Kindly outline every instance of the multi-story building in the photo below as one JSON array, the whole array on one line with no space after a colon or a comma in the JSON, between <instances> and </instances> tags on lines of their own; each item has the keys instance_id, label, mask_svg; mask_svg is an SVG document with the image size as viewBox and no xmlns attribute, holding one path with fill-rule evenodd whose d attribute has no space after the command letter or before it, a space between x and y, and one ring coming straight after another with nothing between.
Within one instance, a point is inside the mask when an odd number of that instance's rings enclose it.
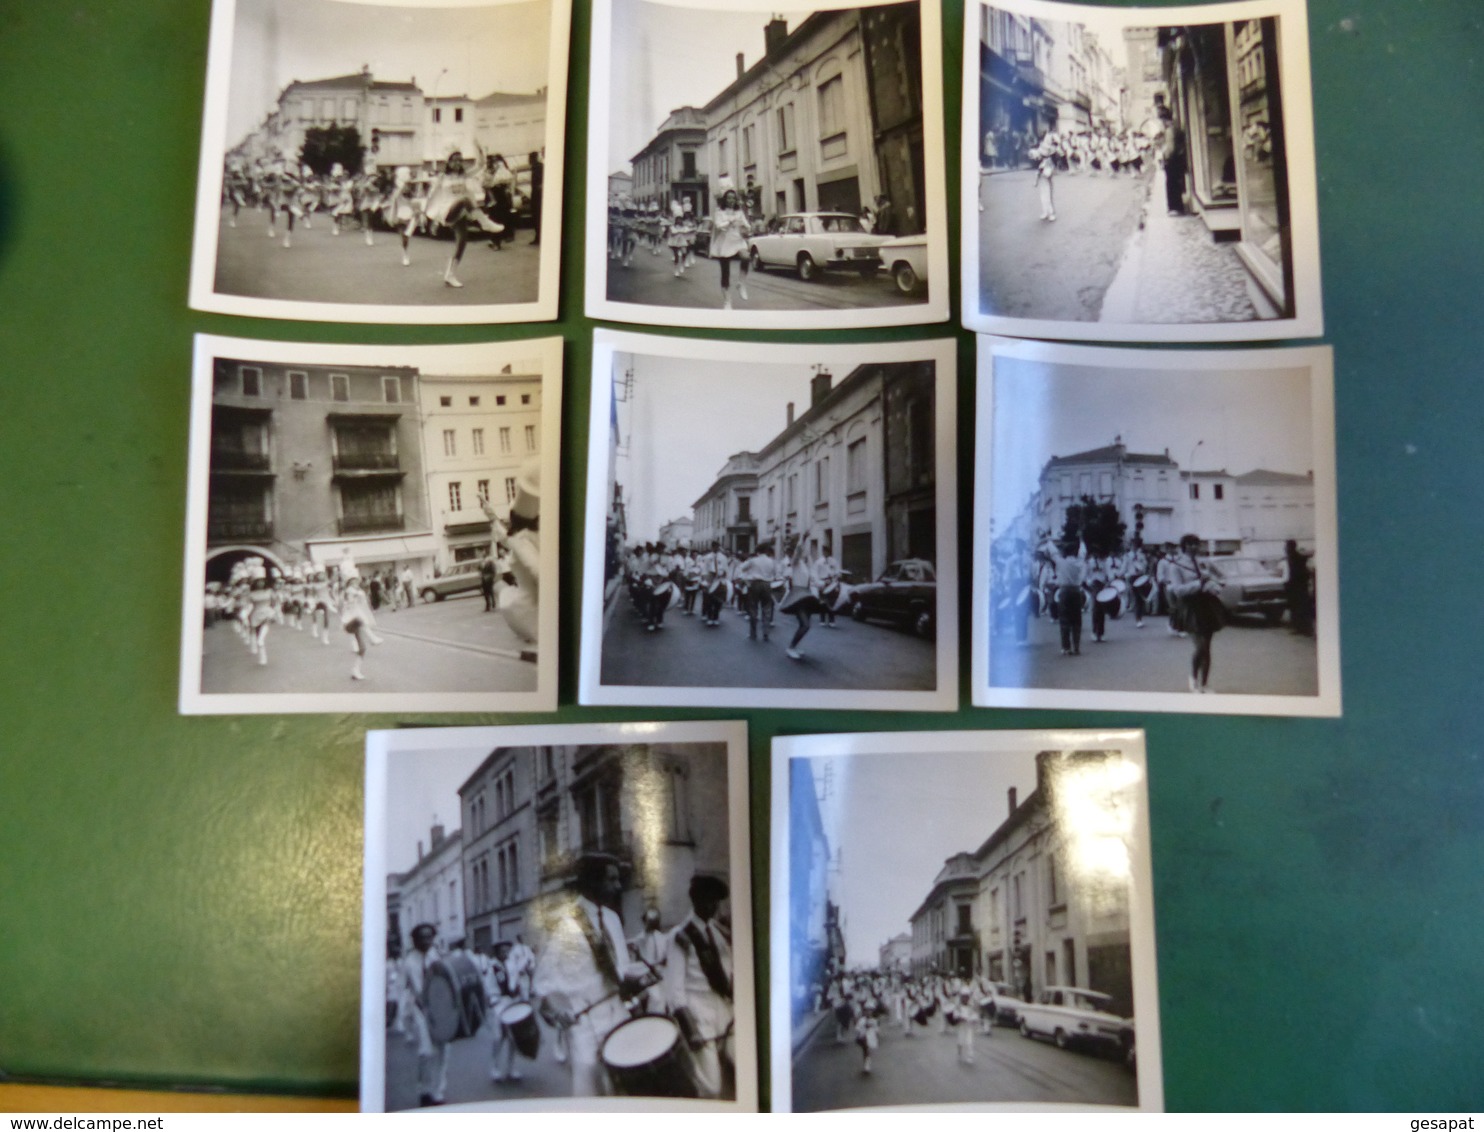
<instances>
[{"instance_id":1,"label":"multi-story building","mask_svg":"<svg viewBox=\"0 0 1484 1132\"><path fill-rule=\"evenodd\" d=\"M1166 102L1158 28L1125 28L1123 34L1126 61L1123 92L1123 117L1127 127L1147 134L1157 128L1160 108Z\"/></svg>"},{"instance_id":2,"label":"multi-story building","mask_svg":"<svg viewBox=\"0 0 1484 1132\"><path fill-rule=\"evenodd\" d=\"M911 970L912 946L912 937L910 933L900 933L887 941L880 946L878 956L878 969L884 972L895 971L907 975Z\"/></svg>"},{"instance_id":3,"label":"multi-story building","mask_svg":"<svg viewBox=\"0 0 1484 1132\"><path fill-rule=\"evenodd\" d=\"M739 52L735 79L704 107L707 135L705 163L714 197L718 180L727 176L738 189L755 196L764 213L834 210L857 214L880 193L890 195L904 231L924 224L919 16L915 5L893 5L879 9L843 9L813 13L790 32L786 20L776 16L764 28L764 55L749 68Z\"/></svg>"},{"instance_id":4,"label":"multi-story building","mask_svg":"<svg viewBox=\"0 0 1484 1132\"><path fill-rule=\"evenodd\" d=\"M1050 92L1053 41L1047 22L986 5L980 8L980 129L995 132L1003 160L1009 158L1007 142L1013 138L1036 139L1057 123L1060 100L1054 89Z\"/></svg>"},{"instance_id":5,"label":"multi-story building","mask_svg":"<svg viewBox=\"0 0 1484 1132\"><path fill-rule=\"evenodd\" d=\"M494 92L474 101L475 138L488 154L498 154L504 157L513 170L527 165L530 153L544 151L546 137L547 89L543 87L532 93Z\"/></svg>"},{"instance_id":6,"label":"multi-story building","mask_svg":"<svg viewBox=\"0 0 1484 1132\"><path fill-rule=\"evenodd\" d=\"M758 484L756 453L745 451L731 455L711 485L693 505L693 540L698 547L708 549L714 544L718 544L732 554L742 556L749 555L757 544L758 523L753 504Z\"/></svg>"},{"instance_id":7,"label":"multi-story building","mask_svg":"<svg viewBox=\"0 0 1484 1132\"><path fill-rule=\"evenodd\" d=\"M688 516L682 516L664 523L659 527L658 541L665 546L681 549L690 549L693 544L693 519Z\"/></svg>"},{"instance_id":8,"label":"multi-story building","mask_svg":"<svg viewBox=\"0 0 1484 1132\"><path fill-rule=\"evenodd\" d=\"M1131 453L1118 437L1113 445L1049 459L1041 471L1038 494L1033 499L1036 516L1033 526L1037 534L1061 535L1068 508L1088 497L1098 502L1113 502L1131 538L1142 520L1142 538L1150 544L1178 541L1183 532L1180 470L1167 449L1160 453Z\"/></svg>"},{"instance_id":9,"label":"multi-story building","mask_svg":"<svg viewBox=\"0 0 1484 1132\"><path fill-rule=\"evenodd\" d=\"M317 127L354 127L367 150L375 146L376 160L383 165L419 165L424 157L425 97L415 81L394 82L375 79L367 66L359 72L316 80L291 82L280 92L276 109L238 148L249 157L270 157L277 150L291 162L297 161L308 130Z\"/></svg>"},{"instance_id":10,"label":"multi-story building","mask_svg":"<svg viewBox=\"0 0 1484 1132\"><path fill-rule=\"evenodd\" d=\"M971 856L976 864L980 953L979 968L992 979L1007 981L1029 1000L1049 985L1079 986L1112 995L1112 1011L1127 1016L1133 1014L1130 933L1128 851L1134 784L1119 753L1103 751L1044 751L1036 756L1036 790L1018 806L1012 789L1009 816ZM1099 814L1099 820L1086 825L1068 823L1057 816L1071 812Z\"/></svg>"},{"instance_id":11,"label":"multi-story building","mask_svg":"<svg viewBox=\"0 0 1484 1132\"><path fill-rule=\"evenodd\" d=\"M541 379L532 366L524 372L488 376L424 376L420 382L427 492L437 545L437 562L440 569L492 552L492 526L481 502L488 501L499 518L507 521L521 467L540 453Z\"/></svg>"},{"instance_id":12,"label":"multi-story building","mask_svg":"<svg viewBox=\"0 0 1484 1132\"><path fill-rule=\"evenodd\" d=\"M627 933L638 935L646 907L656 907L666 928L679 924L690 912L688 882L698 870L729 876L730 858L727 824L727 757L725 744L639 744L496 748L459 788L467 834L463 862L471 943L482 949L519 935L539 953L549 929L550 917L560 911L579 857L585 852L607 852L619 860L624 888L620 911Z\"/></svg>"},{"instance_id":13,"label":"multi-story building","mask_svg":"<svg viewBox=\"0 0 1484 1132\"><path fill-rule=\"evenodd\" d=\"M416 370L411 368L294 364L219 358L214 365L206 562L208 578L225 580L234 562L246 557L264 558L281 570L301 563L339 564L349 555L358 567L379 569L411 566L419 577L431 572L436 546L429 524Z\"/></svg>"},{"instance_id":14,"label":"multi-story building","mask_svg":"<svg viewBox=\"0 0 1484 1132\"><path fill-rule=\"evenodd\" d=\"M1162 77L1175 127L1185 134L1188 150L1187 198L1216 241L1230 242L1255 283L1253 298L1264 317L1292 317L1293 281L1283 106L1278 87L1277 19L1266 19L1160 28L1157 37L1161 53Z\"/></svg>"},{"instance_id":15,"label":"multi-story building","mask_svg":"<svg viewBox=\"0 0 1484 1132\"><path fill-rule=\"evenodd\" d=\"M437 94L425 98L422 106L424 149L421 157L424 168L440 168L451 153L458 151L468 160L474 160L476 131L475 114L475 101L466 94Z\"/></svg>"},{"instance_id":16,"label":"multi-story building","mask_svg":"<svg viewBox=\"0 0 1484 1132\"><path fill-rule=\"evenodd\" d=\"M832 926L838 922L829 889L831 851L822 820L813 772L808 759L789 759L790 933L790 986L795 1013L812 1002L813 988L824 983L832 958Z\"/></svg>"},{"instance_id":17,"label":"multi-story building","mask_svg":"<svg viewBox=\"0 0 1484 1132\"><path fill-rule=\"evenodd\" d=\"M608 199L613 202L627 197L632 198L634 187L634 179L631 173L623 171L616 171L608 174Z\"/></svg>"},{"instance_id":18,"label":"multi-story building","mask_svg":"<svg viewBox=\"0 0 1484 1132\"><path fill-rule=\"evenodd\" d=\"M1303 550L1314 551L1316 528L1314 478L1312 473L1296 474L1258 469L1232 478L1236 502L1237 521L1244 552L1266 558L1281 557L1285 542L1293 539Z\"/></svg>"},{"instance_id":19,"label":"multi-story building","mask_svg":"<svg viewBox=\"0 0 1484 1132\"><path fill-rule=\"evenodd\" d=\"M633 171L628 195L643 208L653 205L666 212L673 202L689 202L694 216L698 218L710 214L710 195L707 174L707 118L705 112L694 107L686 106L673 110L660 126L655 136L630 160ZM614 188L610 177L610 195Z\"/></svg>"},{"instance_id":20,"label":"multi-story building","mask_svg":"<svg viewBox=\"0 0 1484 1132\"><path fill-rule=\"evenodd\" d=\"M979 973L979 937L974 914L980 869L974 853L960 852L947 859L937 875L927 896L911 916L911 970L914 975L933 973L965 977Z\"/></svg>"},{"instance_id":21,"label":"multi-story building","mask_svg":"<svg viewBox=\"0 0 1484 1132\"><path fill-rule=\"evenodd\" d=\"M411 948L411 931L420 924L429 923L437 929L437 944L442 949L465 937L465 912L463 892L462 838L459 830L447 835L443 826L435 822L430 829L430 838L426 851L421 840L417 844L417 860L413 867L398 877L400 907L401 951Z\"/></svg>"}]
</instances>

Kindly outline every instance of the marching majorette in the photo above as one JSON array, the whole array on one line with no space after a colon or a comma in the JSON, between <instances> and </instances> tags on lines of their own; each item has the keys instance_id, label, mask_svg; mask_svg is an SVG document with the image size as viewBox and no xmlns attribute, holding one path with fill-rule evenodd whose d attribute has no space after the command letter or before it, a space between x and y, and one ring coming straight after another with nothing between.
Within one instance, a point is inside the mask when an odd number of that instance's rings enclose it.
<instances>
[{"instance_id":1,"label":"marching majorette","mask_svg":"<svg viewBox=\"0 0 1484 1132\"><path fill-rule=\"evenodd\" d=\"M713 217L710 256L719 264L723 309L732 310L731 267L735 262L739 269L739 295L744 302L748 299L746 281L749 265L751 224L741 203L740 197L728 176L723 175L718 182L720 193Z\"/></svg>"},{"instance_id":2,"label":"marching majorette","mask_svg":"<svg viewBox=\"0 0 1484 1132\"><path fill-rule=\"evenodd\" d=\"M462 289L463 285L456 275L456 270L462 260L471 227L477 227L493 237L505 230L504 226L490 219L483 211L484 189L480 170L467 170L462 153L456 149L446 159L443 171L435 181L427 200L426 213L433 222L453 229L456 242L443 277L445 286Z\"/></svg>"},{"instance_id":3,"label":"marching majorette","mask_svg":"<svg viewBox=\"0 0 1484 1132\"><path fill-rule=\"evenodd\" d=\"M696 230L694 218L691 213L690 201L671 201L671 222L667 242L672 255L674 277L681 277L684 273Z\"/></svg>"},{"instance_id":4,"label":"marching majorette","mask_svg":"<svg viewBox=\"0 0 1484 1132\"><path fill-rule=\"evenodd\" d=\"M780 611L795 617L798 626L785 654L792 660L802 660L804 655L798 647L811 628L811 617L824 608L814 588L814 568L806 533L802 538L796 535L786 557L784 574L788 587L778 606Z\"/></svg>"},{"instance_id":5,"label":"marching majorette","mask_svg":"<svg viewBox=\"0 0 1484 1132\"><path fill-rule=\"evenodd\" d=\"M257 663L262 666L267 665L267 652L266 645L269 626L274 617L274 596L272 587L265 570L252 578L247 592L248 606L247 621L249 651L257 657Z\"/></svg>"},{"instance_id":6,"label":"marching majorette","mask_svg":"<svg viewBox=\"0 0 1484 1132\"><path fill-rule=\"evenodd\" d=\"M1191 532L1181 537L1179 553L1169 559L1169 588L1175 606L1172 614L1182 634L1191 637L1193 647L1188 686L1191 693L1208 693L1209 689L1212 638L1224 625L1224 609L1214 591L1215 582L1200 555L1202 539Z\"/></svg>"},{"instance_id":7,"label":"marching majorette","mask_svg":"<svg viewBox=\"0 0 1484 1132\"><path fill-rule=\"evenodd\" d=\"M353 575L345 583L340 612L342 628L352 639L352 651L356 654L350 677L354 680L365 680L362 663L372 643L381 643L374 633L375 618L359 577Z\"/></svg>"},{"instance_id":8,"label":"marching majorette","mask_svg":"<svg viewBox=\"0 0 1484 1132\"><path fill-rule=\"evenodd\" d=\"M300 180L290 169L282 152L275 154L262 180L269 217L268 236L271 240L276 237L276 219L278 212L282 211L287 219L282 247L290 248L295 218L304 215L302 206L299 201Z\"/></svg>"}]
</instances>

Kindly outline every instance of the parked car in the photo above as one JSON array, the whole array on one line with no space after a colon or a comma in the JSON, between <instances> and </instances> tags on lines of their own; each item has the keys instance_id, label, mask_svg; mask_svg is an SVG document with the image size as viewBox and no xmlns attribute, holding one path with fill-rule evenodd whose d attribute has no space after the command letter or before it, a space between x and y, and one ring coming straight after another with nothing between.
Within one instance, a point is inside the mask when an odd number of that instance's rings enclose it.
<instances>
[{"instance_id":1,"label":"parked car","mask_svg":"<svg viewBox=\"0 0 1484 1132\"><path fill-rule=\"evenodd\" d=\"M442 601L447 597L470 591L478 591L481 587L479 561L470 561L455 564L438 576L423 583L418 591L424 602Z\"/></svg>"},{"instance_id":2,"label":"parked car","mask_svg":"<svg viewBox=\"0 0 1484 1132\"><path fill-rule=\"evenodd\" d=\"M1284 582L1278 570L1255 558L1231 557L1213 557L1205 561L1217 584L1215 592L1228 616L1259 615L1275 625L1282 617L1287 605Z\"/></svg>"},{"instance_id":3,"label":"parked car","mask_svg":"<svg viewBox=\"0 0 1484 1132\"><path fill-rule=\"evenodd\" d=\"M905 559L891 563L876 581L854 587L850 595L850 613L856 621L875 619L890 621L909 629L921 637L934 636L937 599L935 569L931 562L921 559Z\"/></svg>"},{"instance_id":4,"label":"parked car","mask_svg":"<svg viewBox=\"0 0 1484 1132\"><path fill-rule=\"evenodd\" d=\"M899 292L906 295L912 295L925 288L927 277L927 239L925 235L913 235L890 239L879 247L883 268L890 276Z\"/></svg>"},{"instance_id":5,"label":"parked car","mask_svg":"<svg viewBox=\"0 0 1484 1132\"><path fill-rule=\"evenodd\" d=\"M1006 982L994 981L989 984L993 996L994 1022L999 1025L1018 1026L1020 1019L1020 1008L1022 1001L1014 989Z\"/></svg>"},{"instance_id":6,"label":"parked car","mask_svg":"<svg viewBox=\"0 0 1484 1132\"><path fill-rule=\"evenodd\" d=\"M1131 1061L1135 1042L1134 1019L1120 1017L1109 1010L1112 996L1083 988L1060 986L1047 986L1033 1003L1022 1003L1019 1008L1021 1034L1028 1038L1043 1036L1051 1038L1060 1049L1079 1048L1116 1055L1122 1060Z\"/></svg>"},{"instance_id":7,"label":"parked car","mask_svg":"<svg viewBox=\"0 0 1484 1132\"><path fill-rule=\"evenodd\" d=\"M771 220L766 231L751 238L751 267L759 271L766 267L781 267L795 270L801 280L815 279L821 271L849 271L868 277L877 273L882 262L879 247L891 238L866 232L858 217L846 213L814 212L782 215Z\"/></svg>"}]
</instances>

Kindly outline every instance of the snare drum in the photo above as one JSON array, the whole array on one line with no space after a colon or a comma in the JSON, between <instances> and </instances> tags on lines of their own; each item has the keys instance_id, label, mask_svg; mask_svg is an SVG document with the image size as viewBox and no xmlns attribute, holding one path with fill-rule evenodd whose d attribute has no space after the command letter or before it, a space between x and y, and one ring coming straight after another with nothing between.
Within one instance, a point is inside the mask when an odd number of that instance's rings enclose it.
<instances>
[{"instance_id":1,"label":"snare drum","mask_svg":"<svg viewBox=\"0 0 1484 1132\"><path fill-rule=\"evenodd\" d=\"M1108 617L1117 618L1121 610L1122 597L1118 589L1112 584L1098 591L1095 598L1098 608Z\"/></svg>"},{"instance_id":2,"label":"snare drum","mask_svg":"<svg viewBox=\"0 0 1484 1132\"><path fill-rule=\"evenodd\" d=\"M518 1002L506 1007L499 1015L499 1021L512 1040L518 1052L527 1059L534 1060L538 1057L541 1038L540 1029L532 1005L527 1002Z\"/></svg>"},{"instance_id":3,"label":"snare drum","mask_svg":"<svg viewBox=\"0 0 1484 1132\"><path fill-rule=\"evenodd\" d=\"M699 1097L699 1091L688 1069L687 1057L679 1027L672 1019L659 1015L644 1015L622 1023L607 1036L602 1045L601 1059L610 1079L615 1094L625 1096Z\"/></svg>"}]
</instances>

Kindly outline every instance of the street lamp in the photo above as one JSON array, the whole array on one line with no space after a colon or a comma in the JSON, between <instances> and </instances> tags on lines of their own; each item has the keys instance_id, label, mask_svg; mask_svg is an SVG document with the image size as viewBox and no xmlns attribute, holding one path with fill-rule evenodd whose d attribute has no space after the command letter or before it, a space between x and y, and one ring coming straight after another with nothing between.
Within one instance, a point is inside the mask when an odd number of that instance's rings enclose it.
<instances>
[{"instance_id":1,"label":"street lamp","mask_svg":"<svg viewBox=\"0 0 1484 1132\"><path fill-rule=\"evenodd\" d=\"M1192 447L1187 466L1192 472L1194 471L1193 464L1196 450L1204 444L1203 439L1198 439Z\"/></svg>"}]
</instances>

